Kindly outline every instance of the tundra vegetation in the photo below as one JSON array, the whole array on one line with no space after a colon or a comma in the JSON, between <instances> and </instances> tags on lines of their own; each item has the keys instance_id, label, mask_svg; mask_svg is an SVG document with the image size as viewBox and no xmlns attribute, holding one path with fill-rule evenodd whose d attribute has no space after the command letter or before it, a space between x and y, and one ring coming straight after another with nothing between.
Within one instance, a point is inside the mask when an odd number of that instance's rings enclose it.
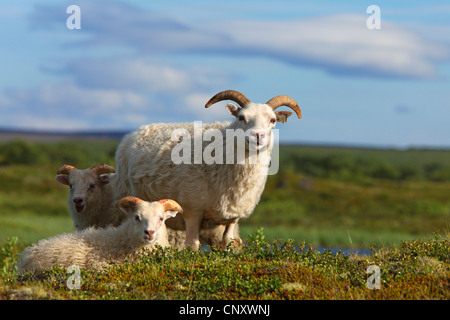
<instances>
[{"instance_id":1,"label":"tundra vegetation","mask_svg":"<svg viewBox=\"0 0 450 320\"><path fill-rule=\"evenodd\" d=\"M109 268L107 272L80 270L80 289L69 289L67 281L71 274L58 266L40 275L18 275L16 267L19 255L24 248L39 240L65 232L74 232L73 225L66 208L67 188L54 180L55 171L63 162L85 168L98 163L107 163L114 167L114 154L119 141L108 141L41 143L15 141L0 143L0 298L6 299L450 299L450 150L389 150L301 146L280 146L280 169L278 174L268 177L267 185L254 214L239 226L245 246L227 251L213 249L196 252L189 250L157 249L138 260ZM366 284L371 274L365 273L372 264L380 267L381 289L369 289ZM327 249L318 251L318 247L332 248L369 249L366 255Z\"/></svg>"}]
</instances>

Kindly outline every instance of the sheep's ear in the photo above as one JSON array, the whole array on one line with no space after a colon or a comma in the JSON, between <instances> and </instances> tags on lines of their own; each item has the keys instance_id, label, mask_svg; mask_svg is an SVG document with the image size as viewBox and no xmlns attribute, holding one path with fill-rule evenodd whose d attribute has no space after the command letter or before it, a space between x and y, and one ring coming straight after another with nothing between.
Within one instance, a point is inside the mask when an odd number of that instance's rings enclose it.
<instances>
[{"instance_id":1,"label":"sheep's ear","mask_svg":"<svg viewBox=\"0 0 450 320\"><path fill-rule=\"evenodd\" d=\"M287 118L292 115L293 112L289 111L276 111L275 114L276 114L277 122L279 122L283 123L287 122Z\"/></svg>"},{"instance_id":2,"label":"sheep's ear","mask_svg":"<svg viewBox=\"0 0 450 320\"><path fill-rule=\"evenodd\" d=\"M65 185L69 185L69 179L68 175L62 174L60 174L55 176L55 180L60 183Z\"/></svg>"},{"instance_id":3,"label":"sheep's ear","mask_svg":"<svg viewBox=\"0 0 450 320\"><path fill-rule=\"evenodd\" d=\"M238 116L239 109L240 109L237 105L230 103L229 102L226 106L227 111L232 115L236 117Z\"/></svg>"},{"instance_id":4,"label":"sheep's ear","mask_svg":"<svg viewBox=\"0 0 450 320\"><path fill-rule=\"evenodd\" d=\"M178 213L178 211L172 210L168 210L166 211L165 212L165 217L163 218L167 219L175 217Z\"/></svg>"},{"instance_id":5,"label":"sheep's ear","mask_svg":"<svg viewBox=\"0 0 450 320\"><path fill-rule=\"evenodd\" d=\"M182 212L183 212L183 210L181 206L175 201L171 199L162 199L157 202L160 203L163 207L164 212L165 210L165 219L172 218L170 217L175 217L177 213Z\"/></svg>"},{"instance_id":6,"label":"sheep's ear","mask_svg":"<svg viewBox=\"0 0 450 320\"><path fill-rule=\"evenodd\" d=\"M137 211L138 207L138 203L144 200L142 200L136 197L130 196L123 198L116 203L116 207L121 209L121 210L127 214L131 215L135 213Z\"/></svg>"},{"instance_id":7,"label":"sheep's ear","mask_svg":"<svg viewBox=\"0 0 450 320\"><path fill-rule=\"evenodd\" d=\"M103 174L98 177L99 182L104 185L109 184L110 180L113 175L114 174Z\"/></svg>"}]
</instances>

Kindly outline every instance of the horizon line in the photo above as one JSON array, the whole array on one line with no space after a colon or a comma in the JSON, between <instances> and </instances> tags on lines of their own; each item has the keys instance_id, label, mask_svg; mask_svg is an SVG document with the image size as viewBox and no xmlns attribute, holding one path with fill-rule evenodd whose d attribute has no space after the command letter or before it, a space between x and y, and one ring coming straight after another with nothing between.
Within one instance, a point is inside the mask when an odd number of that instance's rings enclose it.
<instances>
[{"instance_id":1,"label":"horizon line","mask_svg":"<svg viewBox=\"0 0 450 320\"><path fill-rule=\"evenodd\" d=\"M103 139L120 140L127 134L138 129L126 129L122 128L112 129L73 129L69 130L59 129L32 129L12 128L0 127L0 142L6 142L15 140L40 141L54 142L59 141L81 139ZM297 146L335 148L373 149L390 150L407 150L416 149L439 150L450 150L450 146L440 145L410 145L402 146L391 144L384 144L341 142L313 141L295 140L286 140L280 141L279 146Z\"/></svg>"}]
</instances>

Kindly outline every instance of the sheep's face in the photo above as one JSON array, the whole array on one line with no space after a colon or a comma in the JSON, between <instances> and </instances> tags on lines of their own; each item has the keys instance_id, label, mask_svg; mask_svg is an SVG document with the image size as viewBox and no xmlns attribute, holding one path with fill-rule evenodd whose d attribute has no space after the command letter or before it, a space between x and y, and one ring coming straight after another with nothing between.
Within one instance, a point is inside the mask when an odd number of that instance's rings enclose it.
<instances>
[{"instance_id":1,"label":"sheep's face","mask_svg":"<svg viewBox=\"0 0 450 320\"><path fill-rule=\"evenodd\" d=\"M150 203L142 201L139 206L138 210L136 210L133 217L139 233L141 234L143 242L148 243L153 243L159 236L159 232L165 221L167 217L161 205L157 203Z\"/></svg>"},{"instance_id":2,"label":"sheep's face","mask_svg":"<svg viewBox=\"0 0 450 320\"><path fill-rule=\"evenodd\" d=\"M273 144L273 140L272 131L275 126L277 121L284 122L293 113L288 111L281 111L275 112L266 104L253 103L249 102L245 107L241 108L234 104L230 103L226 107L229 113L236 117L236 129L242 129L245 135L246 148L250 148L254 150L260 150L268 147L271 148Z\"/></svg>"},{"instance_id":3,"label":"sheep's face","mask_svg":"<svg viewBox=\"0 0 450 320\"><path fill-rule=\"evenodd\" d=\"M162 232L165 232L165 220L171 217L175 217L178 211L171 208L165 208L164 205L158 202L149 202L133 197L127 197L119 201L118 206L134 221L130 221L133 225L135 234L145 243L150 244L155 242L160 236Z\"/></svg>"},{"instance_id":4,"label":"sheep's face","mask_svg":"<svg viewBox=\"0 0 450 320\"><path fill-rule=\"evenodd\" d=\"M72 169L68 175L64 174L60 174L55 177L56 181L69 186L69 192L67 204L78 213L82 213L95 202L101 201L103 186L109 183L112 175L97 175L89 169L82 170Z\"/></svg>"}]
</instances>

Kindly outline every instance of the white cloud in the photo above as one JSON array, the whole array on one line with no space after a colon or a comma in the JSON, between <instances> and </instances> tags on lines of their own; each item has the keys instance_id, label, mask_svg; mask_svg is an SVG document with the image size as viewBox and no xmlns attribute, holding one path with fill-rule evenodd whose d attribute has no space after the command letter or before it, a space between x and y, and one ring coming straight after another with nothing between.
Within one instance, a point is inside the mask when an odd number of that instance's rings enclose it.
<instances>
[{"instance_id":1,"label":"white cloud","mask_svg":"<svg viewBox=\"0 0 450 320\"><path fill-rule=\"evenodd\" d=\"M126 106L133 109L142 109L145 105L145 98L133 92L108 89L86 88L77 87L74 83L57 84L47 83L41 85L38 89L30 92L28 97L33 100L35 104L40 104L48 107L73 109L73 111L83 111L92 114L102 113L108 110L120 109Z\"/></svg>"},{"instance_id":2,"label":"white cloud","mask_svg":"<svg viewBox=\"0 0 450 320\"><path fill-rule=\"evenodd\" d=\"M195 121L212 121L231 120L232 118L225 108L225 103L218 103L214 105L209 108L205 108L206 102L213 96L205 93L193 93L186 96L182 102L189 111L194 117Z\"/></svg>"},{"instance_id":3,"label":"white cloud","mask_svg":"<svg viewBox=\"0 0 450 320\"><path fill-rule=\"evenodd\" d=\"M155 93L172 93L187 92L201 88L210 88L226 82L230 76L227 72L222 73L218 70L207 69L202 67L191 67L187 68L175 67L163 62L157 61L144 57L139 57L130 56L110 59L78 59L68 62L62 71L69 76L74 78L75 82L82 87L99 88L139 91L149 91Z\"/></svg>"},{"instance_id":4,"label":"white cloud","mask_svg":"<svg viewBox=\"0 0 450 320\"><path fill-rule=\"evenodd\" d=\"M63 83L44 83L32 89L9 89L0 94L0 103L4 112L8 115L0 117L0 127L7 127L11 126L29 129L84 129L89 127L106 128L135 128L146 123L164 121L168 119L180 119L188 117L189 121L200 120L204 121L225 119L228 114L225 109L217 107L206 110L204 106L213 94L196 88L188 92L182 90L186 85L174 84L174 91L159 92L146 87L135 90L126 86L124 81L122 88L102 88L82 86L70 81ZM174 69L173 72L181 72Z\"/></svg>"},{"instance_id":5,"label":"white cloud","mask_svg":"<svg viewBox=\"0 0 450 320\"><path fill-rule=\"evenodd\" d=\"M19 115L10 115L5 119L0 122L0 126L5 127L19 128L29 130L41 130L45 131L49 130L62 130L66 131L79 130L83 130L92 129L92 123L87 119L77 118L66 115L53 115L52 117L46 116L41 116L37 109L36 112L25 114Z\"/></svg>"},{"instance_id":6,"label":"white cloud","mask_svg":"<svg viewBox=\"0 0 450 320\"><path fill-rule=\"evenodd\" d=\"M112 2L106 6L102 3L80 2L84 15L83 31L91 37L77 44L89 47L110 46L131 48L143 56L163 54L194 54L202 56L221 54L232 56L261 56L291 64L322 69L336 75L351 75L372 77L425 79L438 77L437 68L439 64L450 60L450 50L448 44L435 38L427 38L413 29L406 29L383 18L381 30L368 30L366 24L367 15L339 15L287 20L225 20L187 23L171 16L160 15L119 2ZM58 16L51 7L38 7L31 17L44 27L50 27ZM158 68L149 72L161 73L162 79L167 82L168 88L186 83L185 75L176 74L170 69ZM128 67L139 69L143 61L138 61ZM148 66L146 62L140 71L144 72ZM140 74L145 83L146 75Z\"/></svg>"},{"instance_id":7,"label":"white cloud","mask_svg":"<svg viewBox=\"0 0 450 320\"><path fill-rule=\"evenodd\" d=\"M45 125L54 128L58 125L60 129L94 126L98 123L106 123L112 120L119 124L123 121L123 110L130 112L143 112L148 103L147 98L134 92L104 89L81 88L70 82L62 84L45 83L31 90L17 89L9 90L0 94L0 99L3 108L10 110L7 117L0 118L0 126L13 126L42 129ZM131 124L133 123L122 122L122 126Z\"/></svg>"},{"instance_id":8,"label":"white cloud","mask_svg":"<svg viewBox=\"0 0 450 320\"><path fill-rule=\"evenodd\" d=\"M431 78L436 76L436 67L439 62L450 60L450 49L442 44L426 40L409 31L389 22L383 22L382 30L369 30L366 26L365 16L346 15L287 21L237 21L227 24L227 28L222 28L220 32L227 32L236 42L235 46L256 55L260 54L285 61L289 63L320 68L335 74L350 75L418 78Z\"/></svg>"},{"instance_id":9,"label":"white cloud","mask_svg":"<svg viewBox=\"0 0 450 320\"><path fill-rule=\"evenodd\" d=\"M280 87L291 87L289 83L298 80L296 66L313 68L338 76L352 75L362 77L427 79L439 77L439 67L450 60L446 37L433 35L428 37L426 31L420 32L409 25L402 27L383 18L381 31L366 29L366 14L357 15L324 16L296 19L267 19L227 20L222 13L221 19L198 20L159 14L118 1L79 2L82 12L82 30L78 34L64 30L65 14L64 5L36 6L31 17L33 26L46 28L45 32L35 33L37 40L44 33L46 38L55 38L54 47L45 48L49 53L40 65L52 66L53 74L48 68L40 70L47 72L44 83L33 88L17 88L0 91L0 108L9 112L0 118L0 126L17 126L66 129L89 128L133 128L146 123L164 121L180 121L233 119L225 109L224 101L205 110L204 105L209 98L220 90L233 88L264 97L268 87L278 91ZM333 136L354 139L355 118L348 120L349 135L339 132L344 123L324 129L325 122L332 112L313 123L318 126L307 127L310 120L292 130L285 124L286 137L299 137L293 133L302 130L311 132L312 137L317 134L325 140ZM311 86L301 90L317 90L316 96L308 92L305 114L314 112L317 96L322 94L322 85L311 80ZM290 79L280 79L279 62L285 63L292 71ZM346 88L336 78L324 77L332 82L333 92ZM336 102L342 104L351 103L343 100L362 93L353 92ZM262 70L250 75L244 73L260 66ZM361 109L361 117L367 116L367 111ZM252 59L252 66L245 65ZM385 105L393 106L392 101ZM335 119L327 120L336 123Z\"/></svg>"}]
</instances>

